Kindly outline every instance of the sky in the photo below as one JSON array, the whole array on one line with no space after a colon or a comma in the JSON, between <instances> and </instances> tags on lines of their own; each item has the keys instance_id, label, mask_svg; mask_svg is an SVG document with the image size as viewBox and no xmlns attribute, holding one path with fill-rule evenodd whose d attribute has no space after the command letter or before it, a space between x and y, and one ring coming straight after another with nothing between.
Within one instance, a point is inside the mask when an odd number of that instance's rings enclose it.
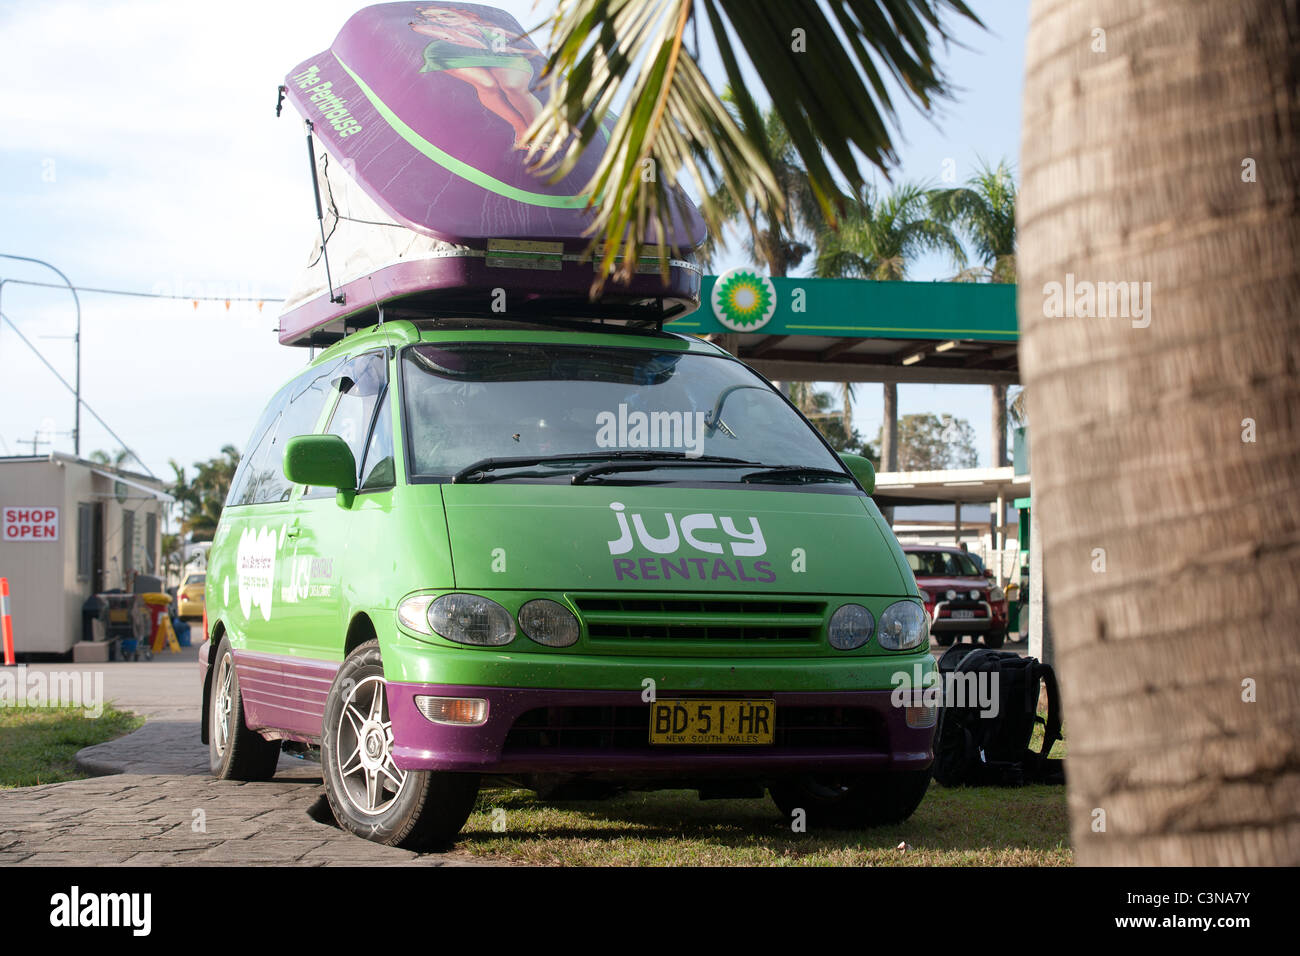
<instances>
[{"instance_id":1,"label":"sky","mask_svg":"<svg viewBox=\"0 0 1300 956\"><path fill-rule=\"evenodd\" d=\"M170 479L169 458L187 466L232 444L241 450L266 401L307 359L307 351L280 346L275 336L277 304L223 300L283 296L304 266L317 228L300 123L291 108L275 118L276 88L289 68L328 46L359 0L250 2L7 0L0 8L0 89L5 90L6 114L0 137L0 253L48 260L78 286L218 298L213 303L81 294L82 397L156 474ZM960 182L973 172L980 158L1017 162L1027 0L976 0L973 6L988 30L954 22L957 44L940 53L940 63L956 89L955 97L928 118L903 106L892 180L938 183L949 159ZM0 455L58 451L71 453L74 399L7 326L0 323ZM0 287L0 308L70 383L75 377L75 307L68 291L7 284ZM946 412L971 421L982 465L990 462L990 391L987 387L900 385L899 413ZM881 422L880 388L858 385L854 425L873 439ZM495 0L530 29L553 9L552 0ZM0 258L0 278L58 283L58 276L41 266ZM119 443L83 410L81 454L115 449ZM957 270L940 256L918 261L910 279L943 279ZM746 263L737 247L719 259L718 271ZM703 57L706 75L723 76L715 55Z\"/></svg>"}]
</instances>

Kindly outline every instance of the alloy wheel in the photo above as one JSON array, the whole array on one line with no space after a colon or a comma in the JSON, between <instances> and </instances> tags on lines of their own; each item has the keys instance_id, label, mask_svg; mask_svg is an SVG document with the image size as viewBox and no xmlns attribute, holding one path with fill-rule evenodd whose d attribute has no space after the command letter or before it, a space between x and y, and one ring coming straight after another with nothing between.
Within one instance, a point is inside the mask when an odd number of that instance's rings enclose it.
<instances>
[{"instance_id":1,"label":"alloy wheel","mask_svg":"<svg viewBox=\"0 0 1300 956\"><path fill-rule=\"evenodd\" d=\"M397 767L393 761L394 737L387 704L384 679L379 676L369 676L356 683L345 698L337 726L335 760L344 793L355 809L366 815L381 815L397 800L406 784L407 772Z\"/></svg>"}]
</instances>

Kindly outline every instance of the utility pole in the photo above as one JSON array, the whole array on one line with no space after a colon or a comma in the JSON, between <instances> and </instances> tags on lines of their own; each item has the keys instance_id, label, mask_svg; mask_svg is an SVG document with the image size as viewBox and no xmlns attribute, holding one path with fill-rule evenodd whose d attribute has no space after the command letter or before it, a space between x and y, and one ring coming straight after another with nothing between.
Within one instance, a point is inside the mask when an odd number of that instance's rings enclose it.
<instances>
[{"instance_id":1,"label":"utility pole","mask_svg":"<svg viewBox=\"0 0 1300 956\"><path fill-rule=\"evenodd\" d=\"M37 258L0 253L0 258L22 261L44 266L57 274L67 286L73 297L76 310L76 331L74 337L76 356L75 389L74 388L75 405L73 437L75 457L80 458L81 370L81 308L76 289L64 273L52 264ZM3 280L0 280L0 290L3 290Z\"/></svg>"}]
</instances>

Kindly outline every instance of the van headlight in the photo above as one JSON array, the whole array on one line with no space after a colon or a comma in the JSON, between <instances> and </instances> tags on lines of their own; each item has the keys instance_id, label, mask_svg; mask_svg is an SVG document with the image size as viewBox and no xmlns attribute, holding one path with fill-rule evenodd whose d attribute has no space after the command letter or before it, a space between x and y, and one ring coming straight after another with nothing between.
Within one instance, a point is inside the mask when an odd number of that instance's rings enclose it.
<instances>
[{"instance_id":1,"label":"van headlight","mask_svg":"<svg viewBox=\"0 0 1300 956\"><path fill-rule=\"evenodd\" d=\"M929 638L929 623L928 618L921 606L910 601L900 601L889 606L882 615L879 625L878 642L882 648L896 650L906 650L919 646Z\"/></svg>"},{"instance_id":2,"label":"van headlight","mask_svg":"<svg viewBox=\"0 0 1300 956\"><path fill-rule=\"evenodd\" d=\"M580 628L576 617L568 608L557 602L546 599L536 599L526 602L520 609L518 615L520 629L534 642L550 647L569 647L579 639Z\"/></svg>"},{"instance_id":3,"label":"van headlight","mask_svg":"<svg viewBox=\"0 0 1300 956\"><path fill-rule=\"evenodd\" d=\"M421 633L437 635L458 643L475 646L502 646L510 643L515 637L515 624L510 612L494 601L479 595L459 593L452 593L434 599L427 595L414 595L402 601L397 608L398 619L404 626Z\"/></svg>"},{"instance_id":4,"label":"van headlight","mask_svg":"<svg viewBox=\"0 0 1300 956\"><path fill-rule=\"evenodd\" d=\"M828 640L832 647L841 650L851 650L861 647L870 639L874 629L874 619L868 608L855 604L846 604L837 609L832 616L828 628Z\"/></svg>"}]
</instances>

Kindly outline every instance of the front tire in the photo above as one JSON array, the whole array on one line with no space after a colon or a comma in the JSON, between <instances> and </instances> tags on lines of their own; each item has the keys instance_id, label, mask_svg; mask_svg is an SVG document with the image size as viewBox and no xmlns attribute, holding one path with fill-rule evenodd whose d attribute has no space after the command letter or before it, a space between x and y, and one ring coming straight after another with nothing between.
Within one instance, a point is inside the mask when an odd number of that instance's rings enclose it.
<instances>
[{"instance_id":1,"label":"front tire","mask_svg":"<svg viewBox=\"0 0 1300 956\"><path fill-rule=\"evenodd\" d=\"M997 632L989 632L984 635L983 642L985 647L994 649L1003 647L1006 635L1006 631L999 631Z\"/></svg>"},{"instance_id":2,"label":"front tire","mask_svg":"<svg viewBox=\"0 0 1300 956\"><path fill-rule=\"evenodd\" d=\"M952 645L956 636L952 634L935 634L934 637L939 646L943 647L947 647Z\"/></svg>"},{"instance_id":3,"label":"front tire","mask_svg":"<svg viewBox=\"0 0 1300 956\"><path fill-rule=\"evenodd\" d=\"M268 741L245 725L241 688L230 645L223 639L219 645L212 664L213 675L208 697L210 771L217 779L245 781L265 781L274 777L281 746L279 741Z\"/></svg>"},{"instance_id":4,"label":"front tire","mask_svg":"<svg viewBox=\"0 0 1300 956\"><path fill-rule=\"evenodd\" d=\"M372 639L353 650L338 670L325 709L321 754L326 793L337 822L352 833L377 843L415 850L449 844L462 828L472 810L478 791L478 775L423 771L403 771L393 763L393 732L378 641Z\"/></svg>"},{"instance_id":5,"label":"front tire","mask_svg":"<svg viewBox=\"0 0 1300 956\"><path fill-rule=\"evenodd\" d=\"M925 795L931 778L931 767L926 769L837 776L802 775L775 782L769 787L772 798L788 821L797 809L805 811L807 826L834 829L853 829L901 822L911 816Z\"/></svg>"}]
</instances>

